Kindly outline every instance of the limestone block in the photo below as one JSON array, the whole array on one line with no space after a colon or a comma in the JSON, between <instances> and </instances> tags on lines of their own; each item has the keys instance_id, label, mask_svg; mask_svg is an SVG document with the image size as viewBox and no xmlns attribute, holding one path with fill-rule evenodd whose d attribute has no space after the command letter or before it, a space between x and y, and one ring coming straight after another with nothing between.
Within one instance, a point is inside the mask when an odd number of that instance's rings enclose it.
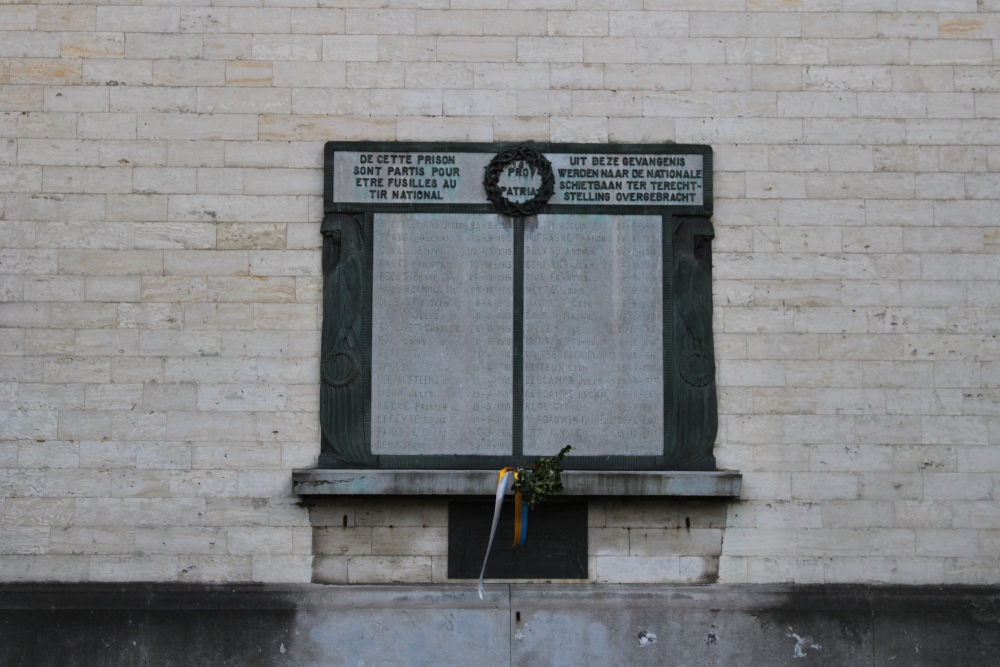
<instances>
[{"instance_id":1,"label":"limestone block","mask_svg":"<svg viewBox=\"0 0 1000 667\"><path fill-rule=\"evenodd\" d=\"M765 503L756 503L755 523L757 528L786 528L815 529L822 528L822 519L821 506L816 503L808 503L785 501L778 501ZM800 549L803 544L803 535L816 533L816 530L804 530L799 537ZM865 549L867 549L867 539L865 539ZM823 555L821 554L807 554L811 555Z\"/></svg>"},{"instance_id":2,"label":"limestone block","mask_svg":"<svg viewBox=\"0 0 1000 667\"><path fill-rule=\"evenodd\" d=\"M313 557L312 583L347 584L347 566L348 558L340 556L322 556L317 555Z\"/></svg>"},{"instance_id":3,"label":"limestone block","mask_svg":"<svg viewBox=\"0 0 1000 667\"><path fill-rule=\"evenodd\" d=\"M103 440L99 441L84 441L79 443L79 468L130 468L135 466L137 445L133 443L125 443Z\"/></svg>"},{"instance_id":4,"label":"limestone block","mask_svg":"<svg viewBox=\"0 0 1000 667\"><path fill-rule=\"evenodd\" d=\"M835 529L824 529L822 530L803 530L798 533L799 553L804 556L819 557L867 556L869 552L869 532L861 530Z\"/></svg>"},{"instance_id":5,"label":"limestone block","mask_svg":"<svg viewBox=\"0 0 1000 667\"><path fill-rule=\"evenodd\" d=\"M270 168L266 169L246 169L245 174L245 190L247 194L274 195L310 195L320 191L322 180L322 171L318 169L287 169Z\"/></svg>"},{"instance_id":6,"label":"limestone block","mask_svg":"<svg viewBox=\"0 0 1000 667\"><path fill-rule=\"evenodd\" d=\"M201 57L203 49L203 40L200 34L149 33L145 34L132 32L125 35L124 54L125 58L174 59L196 59Z\"/></svg>"},{"instance_id":7,"label":"limestone block","mask_svg":"<svg viewBox=\"0 0 1000 667\"><path fill-rule=\"evenodd\" d=\"M88 470L56 469L52 468L45 471L44 480L40 489L44 495L54 497L62 497L67 496L97 498L110 496L110 475L107 471Z\"/></svg>"},{"instance_id":8,"label":"limestone block","mask_svg":"<svg viewBox=\"0 0 1000 667\"><path fill-rule=\"evenodd\" d=\"M259 331L249 332L223 331L223 356L258 356L267 357L288 355L291 348L289 343L292 333L277 331ZM295 349L305 349L297 347Z\"/></svg>"},{"instance_id":9,"label":"limestone block","mask_svg":"<svg viewBox=\"0 0 1000 667\"><path fill-rule=\"evenodd\" d=\"M450 91L444 91L443 104L443 111L444 115L465 116L476 115L493 116L497 115L508 116L514 115L518 109L518 98L513 91Z\"/></svg>"},{"instance_id":10,"label":"limestone block","mask_svg":"<svg viewBox=\"0 0 1000 667\"><path fill-rule=\"evenodd\" d=\"M69 526L73 524L74 508L74 500L64 498L9 498L5 500L4 513L4 523L9 526Z\"/></svg>"},{"instance_id":11,"label":"limestone block","mask_svg":"<svg viewBox=\"0 0 1000 667\"><path fill-rule=\"evenodd\" d=\"M192 140L196 139L209 140L253 140L257 138L257 116L250 114L212 114L182 115L147 113L139 114L138 137L142 139Z\"/></svg>"},{"instance_id":12,"label":"limestone block","mask_svg":"<svg viewBox=\"0 0 1000 667\"><path fill-rule=\"evenodd\" d=\"M823 521L824 527L837 528L852 528L857 529L881 527L892 527L894 523L894 503L887 501L877 501L862 500L858 501L837 501L823 504Z\"/></svg>"},{"instance_id":13,"label":"limestone block","mask_svg":"<svg viewBox=\"0 0 1000 667\"><path fill-rule=\"evenodd\" d=\"M782 427L781 418L777 416L767 415L732 415L726 418L726 427L727 441L732 444L770 444L780 440Z\"/></svg>"},{"instance_id":14,"label":"limestone block","mask_svg":"<svg viewBox=\"0 0 1000 667\"><path fill-rule=\"evenodd\" d=\"M239 7L229 10L229 33L290 33L290 9L279 7L270 8L250 7Z\"/></svg>"},{"instance_id":15,"label":"limestone block","mask_svg":"<svg viewBox=\"0 0 1000 667\"><path fill-rule=\"evenodd\" d=\"M371 554L376 555L401 556L443 556L448 554L447 539L447 528L443 527L426 528L422 527L387 526L371 528Z\"/></svg>"},{"instance_id":16,"label":"limestone block","mask_svg":"<svg viewBox=\"0 0 1000 667\"><path fill-rule=\"evenodd\" d=\"M204 502L204 525L231 526L266 526L268 522L268 510L265 503L261 503L259 499L246 499L209 496Z\"/></svg>"},{"instance_id":17,"label":"limestone block","mask_svg":"<svg viewBox=\"0 0 1000 667\"><path fill-rule=\"evenodd\" d=\"M970 558L946 558L944 579L946 583L979 584L988 584L992 579L992 559Z\"/></svg>"},{"instance_id":18,"label":"limestone block","mask_svg":"<svg viewBox=\"0 0 1000 667\"><path fill-rule=\"evenodd\" d=\"M197 107L197 89L189 87L163 87L135 88L127 86L119 86L110 88L110 110L119 112L186 113L194 112Z\"/></svg>"},{"instance_id":19,"label":"limestone block","mask_svg":"<svg viewBox=\"0 0 1000 667\"><path fill-rule=\"evenodd\" d=\"M680 558L672 556L654 557L635 557L599 556L593 558L594 566L593 581L600 583L656 583L675 582L681 580L680 565Z\"/></svg>"},{"instance_id":20,"label":"limestone block","mask_svg":"<svg viewBox=\"0 0 1000 667\"><path fill-rule=\"evenodd\" d=\"M921 557L932 557L941 556L965 558L975 558L979 552L979 531L965 529L967 530L925 530L916 532L916 556Z\"/></svg>"},{"instance_id":21,"label":"limestone block","mask_svg":"<svg viewBox=\"0 0 1000 667\"><path fill-rule=\"evenodd\" d=\"M436 41L436 58L441 61L464 63L501 63L524 62L548 62L533 44L522 42L526 38L478 36L455 36L451 37L438 37Z\"/></svg>"},{"instance_id":22,"label":"limestone block","mask_svg":"<svg viewBox=\"0 0 1000 667\"><path fill-rule=\"evenodd\" d=\"M292 492L291 480L286 472L282 470L276 471L241 471L239 475L238 492L241 497L273 497L290 496Z\"/></svg>"},{"instance_id":23,"label":"limestone block","mask_svg":"<svg viewBox=\"0 0 1000 667\"><path fill-rule=\"evenodd\" d=\"M344 33L346 24L346 18L344 10L325 8L320 9L304 8L292 8L290 14L290 29L292 33L302 33L329 34Z\"/></svg>"},{"instance_id":24,"label":"limestone block","mask_svg":"<svg viewBox=\"0 0 1000 667\"><path fill-rule=\"evenodd\" d=\"M713 21L731 23L727 14L697 13L690 15L680 12L647 12L626 10L610 12L606 25L601 23L599 16L588 15L585 21L574 20L571 12L556 12L549 25L556 29L572 28L577 31L600 29L603 24L607 26L605 34L624 37L685 37L689 35L693 37L711 37L722 36L712 26ZM737 34L730 32L726 34Z\"/></svg>"},{"instance_id":25,"label":"limestone block","mask_svg":"<svg viewBox=\"0 0 1000 667\"><path fill-rule=\"evenodd\" d=\"M186 555L197 554L224 555L227 551L227 535L225 529L215 528L181 527L177 528L165 528L151 530L141 529L135 531L135 549L148 554L182 554Z\"/></svg>"},{"instance_id":26,"label":"limestone block","mask_svg":"<svg viewBox=\"0 0 1000 667\"><path fill-rule=\"evenodd\" d=\"M797 531L793 529L728 529L726 533L724 548L727 556L768 556L778 553L796 554L797 550Z\"/></svg>"},{"instance_id":27,"label":"limestone block","mask_svg":"<svg viewBox=\"0 0 1000 667\"><path fill-rule=\"evenodd\" d=\"M230 277L209 277L207 282L202 278L178 279L175 287L183 288L185 294L190 294L190 301L205 300L224 302L255 301L281 301L293 299L295 286L292 278L252 278ZM165 278L163 283L166 287L169 283ZM151 293L155 288L155 282L151 287Z\"/></svg>"},{"instance_id":28,"label":"limestone block","mask_svg":"<svg viewBox=\"0 0 1000 667\"><path fill-rule=\"evenodd\" d=\"M478 89L543 89L549 86L549 69L545 64L531 63L477 63L474 67L474 87Z\"/></svg>"},{"instance_id":29,"label":"limestone block","mask_svg":"<svg viewBox=\"0 0 1000 667\"><path fill-rule=\"evenodd\" d=\"M98 7L96 14L96 29L101 31L116 32L142 32L163 33L178 32L180 24L180 12L179 8L159 7L129 7Z\"/></svg>"},{"instance_id":30,"label":"limestone block","mask_svg":"<svg viewBox=\"0 0 1000 667\"><path fill-rule=\"evenodd\" d=\"M591 527L588 531L588 550L590 556L625 556L629 555L630 530L624 527L602 528Z\"/></svg>"},{"instance_id":31,"label":"limestone block","mask_svg":"<svg viewBox=\"0 0 1000 667\"><path fill-rule=\"evenodd\" d=\"M416 34L441 35L483 35L485 12L478 10L430 10L420 11L416 13Z\"/></svg>"},{"instance_id":32,"label":"limestone block","mask_svg":"<svg viewBox=\"0 0 1000 667\"><path fill-rule=\"evenodd\" d=\"M252 437L254 432L254 415L235 412L219 413L181 412L167 412L167 438L173 440L185 440L211 442L218 440L238 441L242 439Z\"/></svg>"},{"instance_id":33,"label":"limestone block","mask_svg":"<svg viewBox=\"0 0 1000 667\"><path fill-rule=\"evenodd\" d=\"M291 97L288 89L246 90L239 88L198 88L198 113L291 113Z\"/></svg>"},{"instance_id":34,"label":"limestone block","mask_svg":"<svg viewBox=\"0 0 1000 667\"><path fill-rule=\"evenodd\" d=\"M385 63L363 62L348 62L346 68L347 88L356 88L378 87L383 88L400 88L404 86L406 67L404 63L392 62Z\"/></svg>"},{"instance_id":35,"label":"limestone block","mask_svg":"<svg viewBox=\"0 0 1000 667\"><path fill-rule=\"evenodd\" d=\"M823 582L826 576L824 571L823 562L817 558L780 556L747 560L747 582L752 583L760 583L766 581L782 581L806 584Z\"/></svg>"},{"instance_id":36,"label":"limestone block","mask_svg":"<svg viewBox=\"0 0 1000 667\"><path fill-rule=\"evenodd\" d=\"M885 65L825 65L819 64L805 67L803 74L803 86L805 90L840 91L887 91L891 89L892 81L892 67Z\"/></svg>"},{"instance_id":37,"label":"limestone block","mask_svg":"<svg viewBox=\"0 0 1000 667\"><path fill-rule=\"evenodd\" d=\"M858 477L855 473L841 472L792 472L792 498L799 500L827 500L854 499L858 497ZM824 504L824 513L830 505Z\"/></svg>"},{"instance_id":38,"label":"limestone block","mask_svg":"<svg viewBox=\"0 0 1000 667\"><path fill-rule=\"evenodd\" d=\"M50 534L50 552L56 554L76 554L76 558L81 561L80 554L117 554L132 551L135 545L135 532L129 529L102 527L88 527L66 526L53 530Z\"/></svg>"},{"instance_id":39,"label":"limestone block","mask_svg":"<svg viewBox=\"0 0 1000 667\"><path fill-rule=\"evenodd\" d=\"M721 529L657 529L647 528L645 529L632 529L630 537L629 555L639 557L688 556L716 556L721 552L723 532Z\"/></svg>"},{"instance_id":40,"label":"limestone block","mask_svg":"<svg viewBox=\"0 0 1000 667\"><path fill-rule=\"evenodd\" d=\"M0 535L4 536L1 542L0 551L4 554L41 554L47 551L49 540L49 527L34 527L6 526L0 528Z\"/></svg>"},{"instance_id":41,"label":"limestone block","mask_svg":"<svg viewBox=\"0 0 1000 667\"><path fill-rule=\"evenodd\" d=\"M919 500L923 498L923 475L908 473L900 473L889 475L878 473L863 473L860 479L860 494L862 499L885 500Z\"/></svg>"},{"instance_id":42,"label":"limestone block","mask_svg":"<svg viewBox=\"0 0 1000 667\"><path fill-rule=\"evenodd\" d=\"M83 6L45 6L37 8L35 26L38 30L63 32L76 31L93 31L96 26L96 8Z\"/></svg>"},{"instance_id":43,"label":"limestone block","mask_svg":"<svg viewBox=\"0 0 1000 667\"><path fill-rule=\"evenodd\" d=\"M89 563L86 557L59 555L18 555L0 557L0 579L7 581L73 581L77 582L89 580Z\"/></svg>"},{"instance_id":44,"label":"limestone block","mask_svg":"<svg viewBox=\"0 0 1000 667\"><path fill-rule=\"evenodd\" d=\"M190 555L179 555L178 562L179 571L178 576L179 581L195 583L223 583L245 581L251 580L251 558L247 557L222 556L214 555L206 556Z\"/></svg>"},{"instance_id":45,"label":"limestone block","mask_svg":"<svg viewBox=\"0 0 1000 667\"><path fill-rule=\"evenodd\" d=\"M909 60L911 64L922 65L982 65L991 64L992 56L991 43L986 40L952 40L944 39L924 40L917 39L911 40Z\"/></svg>"},{"instance_id":46,"label":"limestone block","mask_svg":"<svg viewBox=\"0 0 1000 667\"><path fill-rule=\"evenodd\" d=\"M432 565L430 556L349 556L348 561L348 583L370 583L374 582L413 583L430 582L432 577Z\"/></svg>"},{"instance_id":47,"label":"limestone block","mask_svg":"<svg viewBox=\"0 0 1000 667\"><path fill-rule=\"evenodd\" d=\"M297 496L282 498L272 498L269 503L269 525L279 526L311 527L308 509L302 506ZM307 533L296 533L296 538L304 537Z\"/></svg>"},{"instance_id":48,"label":"limestone block","mask_svg":"<svg viewBox=\"0 0 1000 667\"><path fill-rule=\"evenodd\" d=\"M252 57L252 36L247 34L215 34L217 35L208 34L204 36L204 53L206 58L217 60L233 60L237 59L248 60Z\"/></svg>"},{"instance_id":49,"label":"limestone block","mask_svg":"<svg viewBox=\"0 0 1000 667\"><path fill-rule=\"evenodd\" d=\"M79 83L92 84L114 86L144 85L148 86L153 83L153 63L148 60L128 60L88 59L81 62L83 67L79 67L74 80L68 80L64 83ZM146 90L142 92L155 97L155 92L151 90ZM73 61L51 61L55 63L69 63ZM54 70L54 65L49 67Z\"/></svg>"},{"instance_id":50,"label":"limestone block","mask_svg":"<svg viewBox=\"0 0 1000 667\"><path fill-rule=\"evenodd\" d=\"M782 91L796 91L804 89L804 82L803 67L790 65L754 64L751 70L752 89L761 91L765 90Z\"/></svg>"},{"instance_id":51,"label":"limestone block","mask_svg":"<svg viewBox=\"0 0 1000 667\"><path fill-rule=\"evenodd\" d=\"M787 472L752 472L744 475L744 480L741 496L748 499L761 499L784 500L792 499L792 492L791 475ZM744 527L751 527L755 524L756 508L748 505L741 508L742 516L740 524Z\"/></svg>"},{"instance_id":52,"label":"limestone block","mask_svg":"<svg viewBox=\"0 0 1000 667\"><path fill-rule=\"evenodd\" d=\"M228 8L191 7L181 7L180 12L180 32L212 33L225 31L228 25L229 12Z\"/></svg>"},{"instance_id":53,"label":"limestone block","mask_svg":"<svg viewBox=\"0 0 1000 667\"><path fill-rule=\"evenodd\" d=\"M102 410L126 410L133 409L141 402L142 384L97 384L95 385L87 385L85 396L86 405L87 409Z\"/></svg>"},{"instance_id":54,"label":"limestone block","mask_svg":"<svg viewBox=\"0 0 1000 667\"><path fill-rule=\"evenodd\" d=\"M199 470L187 470L191 465L191 446L186 443L181 443L183 458L180 462L182 470L173 470L170 477L170 495L176 497L189 497L211 499L237 498L239 491L239 473L234 471L220 470L203 471ZM160 465L151 465L155 462L150 455L150 464L144 467L154 467L161 468L170 466L170 461ZM160 451L159 461L163 461L162 448L148 448L148 451Z\"/></svg>"},{"instance_id":55,"label":"limestone block","mask_svg":"<svg viewBox=\"0 0 1000 667\"><path fill-rule=\"evenodd\" d=\"M184 470L190 467L190 443L152 442L138 442L134 448L135 466L140 469L170 469L175 468ZM170 479L170 495L177 495L177 475L173 474Z\"/></svg>"},{"instance_id":56,"label":"limestone block","mask_svg":"<svg viewBox=\"0 0 1000 667\"><path fill-rule=\"evenodd\" d=\"M831 40L802 39L798 38L778 38L776 42L776 62L780 65L799 65L826 64L830 61L828 52Z\"/></svg>"},{"instance_id":57,"label":"limestone block","mask_svg":"<svg viewBox=\"0 0 1000 667\"><path fill-rule=\"evenodd\" d=\"M802 36L809 38L827 38L848 37L859 38L876 36L877 19L882 16L858 12L856 13L808 13L802 15ZM877 34L882 35L881 30Z\"/></svg>"},{"instance_id":58,"label":"limestone block","mask_svg":"<svg viewBox=\"0 0 1000 667\"><path fill-rule=\"evenodd\" d=\"M209 223L172 223L161 222L153 224L138 224L134 226L134 235L136 248L189 249L201 249L214 248L216 244L216 226Z\"/></svg>"},{"instance_id":59,"label":"limestone block","mask_svg":"<svg viewBox=\"0 0 1000 667\"><path fill-rule=\"evenodd\" d=\"M124 413L118 412L113 415L112 426L112 435L115 439L128 440L155 440L164 438L166 417L164 412L130 412Z\"/></svg>"},{"instance_id":60,"label":"limestone block","mask_svg":"<svg viewBox=\"0 0 1000 667\"><path fill-rule=\"evenodd\" d=\"M176 579L178 572L178 560L176 556L170 555L116 555L112 556L92 556L90 564L89 581L112 581L116 582L131 581L170 581Z\"/></svg>"},{"instance_id":61,"label":"limestone block","mask_svg":"<svg viewBox=\"0 0 1000 667\"><path fill-rule=\"evenodd\" d=\"M234 470L258 468L263 469L280 469L280 451L272 446L261 443L219 442L202 443L198 442L192 445L192 468L201 469L215 469ZM212 440L221 440L221 438L216 438Z\"/></svg>"},{"instance_id":62,"label":"limestone block","mask_svg":"<svg viewBox=\"0 0 1000 667\"><path fill-rule=\"evenodd\" d=\"M351 34L378 35L397 35L414 34L416 26L416 12L411 9L349 9L346 13L346 33Z\"/></svg>"},{"instance_id":63,"label":"limestone block","mask_svg":"<svg viewBox=\"0 0 1000 667\"><path fill-rule=\"evenodd\" d=\"M137 127L137 120L134 114L122 113L89 113L80 115L78 123L78 136L82 139L130 139L136 135Z\"/></svg>"}]
</instances>

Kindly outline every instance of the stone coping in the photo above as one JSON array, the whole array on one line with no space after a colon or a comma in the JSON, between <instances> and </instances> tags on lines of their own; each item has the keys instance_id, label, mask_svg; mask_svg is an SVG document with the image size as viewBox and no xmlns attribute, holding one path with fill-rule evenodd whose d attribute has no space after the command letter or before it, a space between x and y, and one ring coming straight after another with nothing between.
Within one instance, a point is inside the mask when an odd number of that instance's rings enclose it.
<instances>
[{"instance_id":1,"label":"stone coping","mask_svg":"<svg viewBox=\"0 0 1000 667\"><path fill-rule=\"evenodd\" d=\"M436 496L493 496L496 490L497 472L490 470L352 470L315 469L293 471L293 491L300 496L327 495ZM565 489L561 496L620 496L739 497L743 475L730 471L641 471L563 471L562 478Z\"/></svg>"}]
</instances>

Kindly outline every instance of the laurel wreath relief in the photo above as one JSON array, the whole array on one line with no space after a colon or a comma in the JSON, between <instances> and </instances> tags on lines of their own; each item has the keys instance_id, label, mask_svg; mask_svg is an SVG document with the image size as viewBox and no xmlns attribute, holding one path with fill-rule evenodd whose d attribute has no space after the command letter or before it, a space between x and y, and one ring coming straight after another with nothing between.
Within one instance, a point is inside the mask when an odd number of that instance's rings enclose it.
<instances>
[{"instance_id":1,"label":"laurel wreath relief","mask_svg":"<svg viewBox=\"0 0 1000 667\"><path fill-rule=\"evenodd\" d=\"M529 147L522 146L504 150L497 154L486 167L483 181L487 196L497 207L502 214L511 217L526 217L535 215L554 193L554 175L551 163L542 153ZM531 170L541 176L541 185L536 195L532 198L523 202L515 202L508 199L501 193L499 183L500 176L506 167L513 162L525 162Z\"/></svg>"}]
</instances>

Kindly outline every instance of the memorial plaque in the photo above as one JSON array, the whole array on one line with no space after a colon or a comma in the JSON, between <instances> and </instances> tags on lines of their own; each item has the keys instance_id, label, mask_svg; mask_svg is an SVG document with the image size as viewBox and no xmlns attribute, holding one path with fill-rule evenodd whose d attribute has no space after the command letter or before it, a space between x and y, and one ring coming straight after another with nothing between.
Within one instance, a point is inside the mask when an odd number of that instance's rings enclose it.
<instances>
[{"instance_id":1,"label":"memorial plaque","mask_svg":"<svg viewBox=\"0 0 1000 667\"><path fill-rule=\"evenodd\" d=\"M513 548L513 503L505 503L502 508L496 534L485 572L486 579L588 579L588 559L587 502L546 502L530 512L530 530L524 546ZM448 577L454 579L478 579L489 540L494 508L493 503L477 502L451 502L449 506L448 533Z\"/></svg>"},{"instance_id":2,"label":"memorial plaque","mask_svg":"<svg viewBox=\"0 0 1000 667\"><path fill-rule=\"evenodd\" d=\"M374 234L372 363L373 367L371 449L373 454L450 454L458 441L473 455L503 455L509 453L512 423L512 224L499 215L460 214L375 214Z\"/></svg>"},{"instance_id":3,"label":"memorial plaque","mask_svg":"<svg viewBox=\"0 0 1000 667\"><path fill-rule=\"evenodd\" d=\"M321 370L321 467L475 469L530 465L536 456L553 455L566 444L574 447L564 469L713 470L717 414L711 317L712 153L707 146L657 145L329 143L326 148L323 236L324 304Z\"/></svg>"},{"instance_id":4,"label":"memorial plaque","mask_svg":"<svg viewBox=\"0 0 1000 667\"><path fill-rule=\"evenodd\" d=\"M577 455L657 455L662 453L664 432L663 387L663 321L662 224L660 216L565 215L540 215L525 225L524 272L524 454L545 455L571 443Z\"/></svg>"}]
</instances>

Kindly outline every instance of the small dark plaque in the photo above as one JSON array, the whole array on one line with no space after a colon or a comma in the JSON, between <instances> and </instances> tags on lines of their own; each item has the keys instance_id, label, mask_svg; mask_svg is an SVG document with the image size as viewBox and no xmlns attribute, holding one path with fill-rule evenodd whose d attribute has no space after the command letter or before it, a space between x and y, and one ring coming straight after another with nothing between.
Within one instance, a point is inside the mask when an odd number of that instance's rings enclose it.
<instances>
[{"instance_id":1,"label":"small dark plaque","mask_svg":"<svg viewBox=\"0 0 1000 667\"><path fill-rule=\"evenodd\" d=\"M587 538L587 504L583 502L549 502L529 512L528 534L525 546L512 549L513 533L513 502L504 504L485 575L487 579L588 579ZM491 502L451 502L449 506L449 532L448 577L455 579L478 579L488 543L494 508Z\"/></svg>"}]
</instances>

